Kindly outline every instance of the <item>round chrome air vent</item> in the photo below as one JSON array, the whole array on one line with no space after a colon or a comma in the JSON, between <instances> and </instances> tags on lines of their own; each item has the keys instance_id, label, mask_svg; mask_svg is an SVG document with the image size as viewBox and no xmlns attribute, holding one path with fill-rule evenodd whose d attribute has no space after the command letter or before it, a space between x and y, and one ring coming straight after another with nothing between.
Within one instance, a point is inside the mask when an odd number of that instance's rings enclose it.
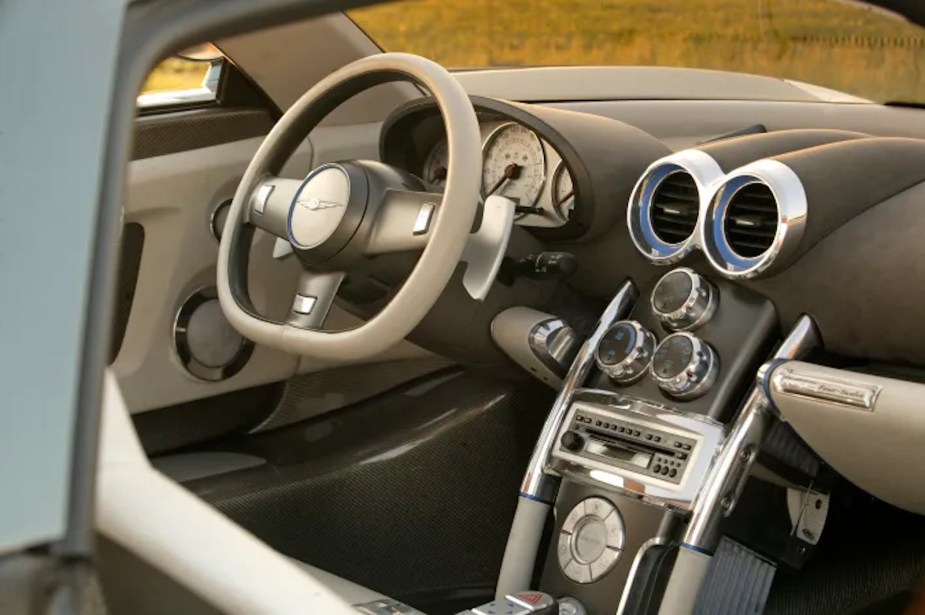
<instances>
[{"instance_id":1,"label":"round chrome air vent","mask_svg":"<svg viewBox=\"0 0 925 615\"><path fill-rule=\"evenodd\" d=\"M750 182L747 181L730 196L723 221L723 233L730 248L734 253L744 258L755 258L765 253L773 244L777 228L779 213L775 196L769 187L758 179Z\"/></svg>"},{"instance_id":2,"label":"round chrome air vent","mask_svg":"<svg viewBox=\"0 0 925 615\"><path fill-rule=\"evenodd\" d=\"M703 248L712 264L722 273L731 278L752 278L786 264L796 251L803 233L807 214L806 195L798 176L788 167L776 160L766 159L742 167L727 176L713 197L709 207L703 235Z\"/></svg>"},{"instance_id":3,"label":"round chrome air vent","mask_svg":"<svg viewBox=\"0 0 925 615\"><path fill-rule=\"evenodd\" d=\"M699 215L699 192L695 181L689 173L683 170L678 170L668 174L653 188L649 212L651 229L657 238L669 245L678 245L690 238L694 232Z\"/></svg>"},{"instance_id":4,"label":"round chrome air vent","mask_svg":"<svg viewBox=\"0 0 925 615\"><path fill-rule=\"evenodd\" d=\"M636 184L628 206L627 221L630 235L637 249L651 262L658 264L669 264L680 260L694 248L698 240L697 230L706 201L708 188L724 174L712 157L699 150L685 150L661 159L652 164Z\"/></svg>"}]
</instances>

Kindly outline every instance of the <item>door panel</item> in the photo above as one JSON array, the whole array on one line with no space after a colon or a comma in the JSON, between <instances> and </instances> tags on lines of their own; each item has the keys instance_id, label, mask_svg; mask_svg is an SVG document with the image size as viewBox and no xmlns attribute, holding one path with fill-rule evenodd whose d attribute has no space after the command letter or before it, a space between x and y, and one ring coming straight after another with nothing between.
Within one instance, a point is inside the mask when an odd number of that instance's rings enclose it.
<instances>
[{"instance_id":1,"label":"door panel","mask_svg":"<svg viewBox=\"0 0 925 615\"><path fill-rule=\"evenodd\" d=\"M137 279L121 346L112 367L133 414L291 378L296 373L307 373L333 367L333 362L307 359L258 345L241 371L220 383L202 380L192 375L183 366L174 342L174 329L179 309L194 292L215 286L218 243L211 232L211 218L217 206L233 197L236 186L263 137L258 137L136 160L129 165L123 222L141 224L144 238ZM379 123L350 126L319 128L297 151L284 169L285 176L300 177L322 162L348 158L378 158ZM281 318L288 312L300 266L293 257L281 261L271 258L275 238L257 230L252 250L250 268L252 298L257 308L272 317ZM407 341L371 361L426 357L430 355ZM360 321L335 307L329 318L329 328L349 328ZM176 130L187 130L190 125L179 116Z\"/></svg>"}]
</instances>

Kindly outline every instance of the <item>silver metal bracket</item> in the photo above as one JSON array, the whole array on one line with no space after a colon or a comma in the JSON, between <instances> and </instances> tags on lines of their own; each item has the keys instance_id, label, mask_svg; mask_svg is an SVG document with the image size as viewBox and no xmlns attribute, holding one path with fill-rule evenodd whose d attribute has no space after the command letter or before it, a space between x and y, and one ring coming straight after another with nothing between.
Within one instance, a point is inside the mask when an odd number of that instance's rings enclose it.
<instances>
[{"instance_id":1,"label":"silver metal bracket","mask_svg":"<svg viewBox=\"0 0 925 615\"><path fill-rule=\"evenodd\" d=\"M809 489L797 489L789 488L787 492L787 500L788 510L792 525L793 534L801 540L811 545L816 545L820 538L826 522L829 509L829 496Z\"/></svg>"}]
</instances>

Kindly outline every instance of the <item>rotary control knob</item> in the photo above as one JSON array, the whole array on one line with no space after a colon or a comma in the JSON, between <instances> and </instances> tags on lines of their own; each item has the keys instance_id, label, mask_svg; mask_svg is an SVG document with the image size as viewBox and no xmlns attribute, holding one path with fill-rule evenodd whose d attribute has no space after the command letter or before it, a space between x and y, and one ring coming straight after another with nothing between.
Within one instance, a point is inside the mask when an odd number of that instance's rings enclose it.
<instances>
[{"instance_id":1,"label":"rotary control knob","mask_svg":"<svg viewBox=\"0 0 925 615\"><path fill-rule=\"evenodd\" d=\"M560 437L560 442L563 448L570 451L575 452L581 451L584 446L584 439L581 435L574 431L567 431Z\"/></svg>"},{"instance_id":2,"label":"rotary control knob","mask_svg":"<svg viewBox=\"0 0 925 615\"><path fill-rule=\"evenodd\" d=\"M645 372L649 365L656 345L656 340L653 334L636 321L622 320L612 325L603 335L597 349L596 360L598 367L615 382L621 384L629 384L639 379Z\"/></svg>"},{"instance_id":3,"label":"rotary control knob","mask_svg":"<svg viewBox=\"0 0 925 615\"><path fill-rule=\"evenodd\" d=\"M652 358L651 375L663 392L680 399L690 399L702 395L715 383L719 370L718 358L714 350L705 342L690 333L680 332L666 337L659 345Z\"/></svg>"},{"instance_id":4,"label":"rotary control knob","mask_svg":"<svg viewBox=\"0 0 925 615\"><path fill-rule=\"evenodd\" d=\"M688 330L696 328L709 320L715 311L718 300L718 294L715 287L707 280L689 268L677 268L664 275L656 284L651 295L651 308L656 317L670 330Z\"/></svg>"}]
</instances>

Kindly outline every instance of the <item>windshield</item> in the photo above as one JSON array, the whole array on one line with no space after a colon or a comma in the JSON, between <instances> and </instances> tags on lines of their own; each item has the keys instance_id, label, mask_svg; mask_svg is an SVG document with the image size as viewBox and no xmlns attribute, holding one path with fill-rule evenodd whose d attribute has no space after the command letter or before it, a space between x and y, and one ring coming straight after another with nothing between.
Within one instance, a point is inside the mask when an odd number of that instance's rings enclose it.
<instances>
[{"instance_id":1,"label":"windshield","mask_svg":"<svg viewBox=\"0 0 925 615\"><path fill-rule=\"evenodd\" d=\"M925 102L925 30L891 15L859 4L835 0L468 0L459 3L442 0L407 0L351 11L348 15L385 50L421 54L451 68L571 65L619 65L684 67L728 70L789 79L826 87L874 101Z\"/></svg>"}]
</instances>

